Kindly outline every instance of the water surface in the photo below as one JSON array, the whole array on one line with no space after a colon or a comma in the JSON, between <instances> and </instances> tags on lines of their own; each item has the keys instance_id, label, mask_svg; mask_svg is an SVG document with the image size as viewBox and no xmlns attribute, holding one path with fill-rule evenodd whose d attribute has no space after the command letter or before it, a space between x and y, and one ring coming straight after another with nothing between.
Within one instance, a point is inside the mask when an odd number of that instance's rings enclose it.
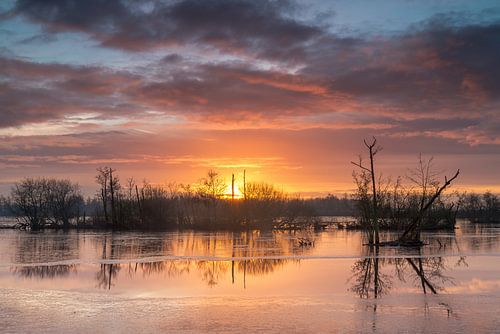
<instances>
[{"instance_id":1,"label":"water surface","mask_svg":"<svg viewBox=\"0 0 500 334\"><path fill-rule=\"evenodd\" d=\"M381 248L377 250L364 246L361 232L334 229L321 232L165 232L161 233L50 231L32 233L12 230L0 230L0 329L6 332L93 332L97 333L122 332L347 332L493 332L500 328L500 225L474 225L461 221L456 231L424 233L423 237L427 245L421 249ZM300 237L313 241L311 246L300 246ZM385 233L383 239L395 238L391 233Z\"/></svg>"}]
</instances>

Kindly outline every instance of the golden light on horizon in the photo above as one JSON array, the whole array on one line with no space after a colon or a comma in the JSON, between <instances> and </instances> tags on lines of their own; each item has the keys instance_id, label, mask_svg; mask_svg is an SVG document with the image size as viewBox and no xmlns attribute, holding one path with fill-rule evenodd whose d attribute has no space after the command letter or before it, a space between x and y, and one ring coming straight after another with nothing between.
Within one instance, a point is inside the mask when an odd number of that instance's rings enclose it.
<instances>
[{"instance_id":1,"label":"golden light on horizon","mask_svg":"<svg viewBox=\"0 0 500 334\"><path fill-rule=\"evenodd\" d=\"M242 192L240 191L237 183L235 183L234 186L234 199L242 199L244 196ZM228 198L232 198L232 187L229 183L226 189L225 196Z\"/></svg>"}]
</instances>

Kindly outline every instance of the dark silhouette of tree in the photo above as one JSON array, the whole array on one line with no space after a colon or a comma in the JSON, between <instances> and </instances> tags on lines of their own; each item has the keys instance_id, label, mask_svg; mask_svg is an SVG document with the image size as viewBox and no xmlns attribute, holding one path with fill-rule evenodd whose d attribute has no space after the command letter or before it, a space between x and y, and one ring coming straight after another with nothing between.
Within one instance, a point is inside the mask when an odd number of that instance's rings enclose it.
<instances>
[{"instance_id":1,"label":"dark silhouette of tree","mask_svg":"<svg viewBox=\"0 0 500 334\"><path fill-rule=\"evenodd\" d=\"M83 198L80 192L79 186L68 180L63 180L39 178L25 178L15 184L11 191L9 201L12 210L17 217L22 226L35 230L46 226L50 223L54 226L70 227L70 219L78 217L80 208L83 204Z\"/></svg>"},{"instance_id":2,"label":"dark silhouette of tree","mask_svg":"<svg viewBox=\"0 0 500 334\"><path fill-rule=\"evenodd\" d=\"M375 137L373 137L373 141L369 144L365 139L364 142L365 145L368 150L370 159L370 167L368 168L363 165L361 157L359 158L359 162L350 162L369 174L371 179L372 193L372 217L373 237L370 238L371 242L378 244L380 243L379 232L378 208L377 187L374 163L375 156L383 149L379 146L377 146L377 141Z\"/></svg>"}]
</instances>

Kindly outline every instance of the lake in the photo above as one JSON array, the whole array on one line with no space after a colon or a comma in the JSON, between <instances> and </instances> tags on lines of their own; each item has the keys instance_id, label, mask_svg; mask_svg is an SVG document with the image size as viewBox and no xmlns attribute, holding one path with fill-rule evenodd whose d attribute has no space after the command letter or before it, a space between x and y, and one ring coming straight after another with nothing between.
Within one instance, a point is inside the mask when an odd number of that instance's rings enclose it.
<instances>
[{"instance_id":1,"label":"lake","mask_svg":"<svg viewBox=\"0 0 500 334\"><path fill-rule=\"evenodd\" d=\"M153 333L161 332L186 333L211 332L307 333L332 332L350 333L367 332L391 333L410 332L440 333L445 332L468 333L487 333L499 331L500 324L500 225L475 225L460 220L456 231L423 233L423 239L428 244L420 250L383 247L378 250L364 246L361 232L335 229L318 232L199 232L191 231L169 232L133 232L57 231L29 232L5 229L0 231L0 331L26 333L32 332ZM299 245L300 237L312 241L312 245ZM383 232L383 239L393 238L394 234Z\"/></svg>"}]
</instances>

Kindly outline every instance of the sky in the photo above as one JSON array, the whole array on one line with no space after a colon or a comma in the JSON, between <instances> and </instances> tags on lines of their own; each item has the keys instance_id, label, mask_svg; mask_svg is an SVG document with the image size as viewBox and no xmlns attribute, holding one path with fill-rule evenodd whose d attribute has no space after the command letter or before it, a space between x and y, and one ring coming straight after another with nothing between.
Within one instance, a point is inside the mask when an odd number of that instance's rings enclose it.
<instances>
[{"instance_id":1,"label":"sky","mask_svg":"<svg viewBox=\"0 0 500 334\"><path fill-rule=\"evenodd\" d=\"M17 0L0 1L0 194L22 177L40 176L69 178L79 183L89 195L96 189L94 177L97 166L112 166L123 179L130 177L155 183L195 183L213 168L229 181L233 172L240 183L244 169L250 181L271 183L287 191L307 196L345 193L353 190L351 161L366 153L362 142L375 136L383 149L377 157L377 170L385 176L403 176L417 163L419 154L434 158L438 170L445 174L462 169L457 188L473 191L500 191L500 6L498 1L400 0L396 1L178 0L173 1L103 0Z\"/></svg>"}]
</instances>

